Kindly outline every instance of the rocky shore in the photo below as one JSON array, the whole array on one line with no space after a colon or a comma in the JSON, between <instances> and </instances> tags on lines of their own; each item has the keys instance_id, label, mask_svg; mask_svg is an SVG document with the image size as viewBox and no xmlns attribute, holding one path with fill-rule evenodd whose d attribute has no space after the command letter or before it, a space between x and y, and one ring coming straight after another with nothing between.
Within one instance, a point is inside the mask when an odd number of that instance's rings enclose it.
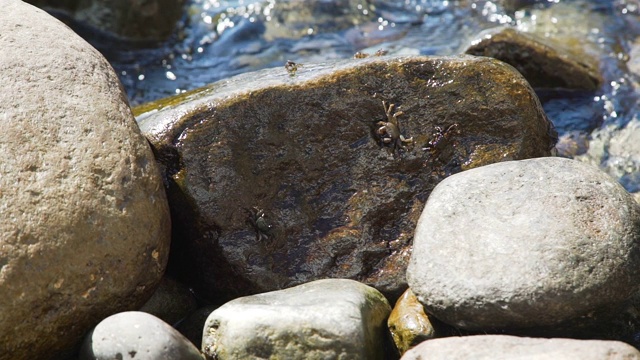
<instances>
[{"instance_id":1,"label":"rocky shore","mask_svg":"<svg viewBox=\"0 0 640 360\"><path fill-rule=\"evenodd\" d=\"M132 111L117 76L103 56L63 24L41 10L17 0L8 0L0 17L0 67L6 90L0 94L0 120L7 135L0 142L4 159L0 168L0 341L0 359L449 359L453 358L502 359L640 359L638 297L640 277L640 205L616 180L589 162L555 156L558 135L531 86L591 90L602 82L593 58L580 57L563 47L511 29L482 34L463 56L391 56L383 54L299 66L294 63L240 75L173 97L142 105ZM533 52L530 63L513 54Z\"/></svg>"}]
</instances>

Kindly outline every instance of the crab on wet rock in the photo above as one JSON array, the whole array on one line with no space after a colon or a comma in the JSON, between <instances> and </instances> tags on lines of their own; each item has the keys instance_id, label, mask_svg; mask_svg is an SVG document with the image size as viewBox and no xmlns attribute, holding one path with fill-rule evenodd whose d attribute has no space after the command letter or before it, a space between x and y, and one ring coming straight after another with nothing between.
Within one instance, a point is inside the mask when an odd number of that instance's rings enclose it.
<instances>
[{"instance_id":1,"label":"crab on wet rock","mask_svg":"<svg viewBox=\"0 0 640 360\"><path fill-rule=\"evenodd\" d=\"M256 233L256 240L259 241L265 240L269 240L272 236L273 225L265 218L265 214L263 210L257 207L253 207L248 211L249 215L248 220L254 229Z\"/></svg>"},{"instance_id":2,"label":"crab on wet rock","mask_svg":"<svg viewBox=\"0 0 640 360\"><path fill-rule=\"evenodd\" d=\"M376 124L381 126L377 129L377 134L381 136L381 141L385 144L389 144L391 147L394 153L397 148L405 148L404 144L413 143L413 137L405 138L401 133L401 128L398 119L399 116L403 115L403 111L395 112L395 104L391 104L387 105L386 101L382 101L386 116L387 116L387 121L380 121Z\"/></svg>"},{"instance_id":3,"label":"crab on wet rock","mask_svg":"<svg viewBox=\"0 0 640 360\"><path fill-rule=\"evenodd\" d=\"M432 138L423 150L428 152L429 157L428 161L432 162L440 158L444 151L449 147L455 147L454 137L460 134L459 124L456 123L444 129L439 126L436 126Z\"/></svg>"}]
</instances>

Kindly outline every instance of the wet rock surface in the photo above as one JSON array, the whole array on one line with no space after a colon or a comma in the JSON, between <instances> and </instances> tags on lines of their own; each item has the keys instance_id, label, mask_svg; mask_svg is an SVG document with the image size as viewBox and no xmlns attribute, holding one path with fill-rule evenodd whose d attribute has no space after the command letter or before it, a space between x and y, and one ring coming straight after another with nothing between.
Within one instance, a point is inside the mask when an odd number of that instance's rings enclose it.
<instances>
[{"instance_id":1,"label":"wet rock surface","mask_svg":"<svg viewBox=\"0 0 640 360\"><path fill-rule=\"evenodd\" d=\"M396 347L401 355L412 347L426 340L436 337L436 332L428 316L424 311L424 307L419 301L411 289L407 289L398 300L393 309L387 322L391 334Z\"/></svg>"},{"instance_id":2,"label":"wet rock surface","mask_svg":"<svg viewBox=\"0 0 640 360\"><path fill-rule=\"evenodd\" d=\"M582 54L573 54L565 47L555 44L549 39L538 37L533 34L524 33L512 28L505 27L503 28L495 28L482 32L466 51L467 54L496 58L513 66L525 77L534 88L559 88L594 91L598 88L602 81L597 62L595 58L591 58Z\"/></svg>"},{"instance_id":3,"label":"wet rock surface","mask_svg":"<svg viewBox=\"0 0 640 360\"><path fill-rule=\"evenodd\" d=\"M306 64L293 73L280 68L242 75L178 97L138 108L140 127L153 145L165 173L175 227L172 263L204 298L220 303L235 297L288 287L319 278L352 278L371 285L395 299L406 289L404 273L409 257L414 227L428 194L439 180L454 172L499 161L548 155L554 140L551 127L528 83L511 67L490 58L464 57L442 57L372 58L316 65Z\"/></svg>"},{"instance_id":4,"label":"wet rock surface","mask_svg":"<svg viewBox=\"0 0 640 360\"><path fill-rule=\"evenodd\" d=\"M143 312L130 311L116 314L109 317L100 322L86 337L78 360L142 359L172 360L176 359L193 360L203 360L204 358L196 347L177 331L168 324L150 314Z\"/></svg>"},{"instance_id":5,"label":"wet rock surface","mask_svg":"<svg viewBox=\"0 0 640 360\"><path fill-rule=\"evenodd\" d=\"M431 359L438 360L461 359L489 359L493 360L506 359L512 360L519 359L564 360L584 359L589 360L640 359L640 352L631 346L622 342L615 341L581 340L556 338L556 339L531 338L500 335L480 335L478 336L452 337L425 341L404 355L400 360L408 360Z\"/></svg>"},{"instance_id":6,"label":"wet rock surface","mask_svg":"<svg viewBox=\"0 0 640 360\"><path fill-rule=\"evenodd\" d=\"M388 302L380 292L356 281L340 279L327 279L311 282L288 289L240 298L228 303L211 313L206 322L203 334L202 350L208 359L240 359L259 358L304 359L384 359L383 340L386 329L385 322L391 309Z\"/></svg>"},{"instance_id":7,"label":"wet rock surface","mask_svg":"<svg viewBox=\"0 0 640 360\"><path fill-rule=\"evenodd\" d=\"M495 164L452 176L441 182L431 194L416 229L413 252L407 274L408 283L427 311L439 319L455 326L471 330L504 329L551 326L607 309L614 311L632 296L638 289L640 253L638 234L640 230L640 208L634 200L615 180L596 168L578 161L560 158L541 158Z\"/></svg>"},{"instance_id":8,"label":"wet rock surface","mask_svg":"<svg viewBox=\"0 0 640 360\"><path fill-rule=\"evenodd\" d=\"M41 10L20 1L4 1L0 19L0 73L6 91L0 92L0 121L4 135L0 141L0 152L3 157L0 167L0 213L3 220L0 224L0 359L55 359L73 348L90 328L106 315L141 306L153 292L164 271L168 255L170 236L169 211L159 171L148 144L140 133L115 73L102 56L65 26Z\"/></svg>"}]
</instances>

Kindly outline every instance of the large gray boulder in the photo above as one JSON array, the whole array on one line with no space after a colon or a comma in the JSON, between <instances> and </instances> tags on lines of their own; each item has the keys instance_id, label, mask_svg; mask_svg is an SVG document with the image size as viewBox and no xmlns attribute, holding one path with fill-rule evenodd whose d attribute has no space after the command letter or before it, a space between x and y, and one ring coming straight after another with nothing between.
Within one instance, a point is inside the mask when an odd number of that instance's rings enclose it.
<instances>
[{"instance_id":1,"label":"large gray boulder","mask_svg":"<svg viewBox=\"0 0 640 360\"><path fill-rule=\"evenodd\" d=\"M501 335L481 335L477 336L450 337L425 341L406 353L400 360L418 360L422 359L439 360L464 359L485 360L516 360L520 359L553 360L631 360L640 359L640 352L628 344L618 341L584 340L557 338L548 339L542 338L531 338Z\"/></svg>"},{"instance_id":2,"label":"large gray boulder","mask_svg":"<svg viewBox=\"0 0 640 360\"><path fill-rule=\"evenodd\" d=\"M166 176L176 235L180 240L172 253L172 260L200 295L217 304L241 296L280 289L323 278L353 278L372 286L395 299L406 289L405 274L415 225L431 188L448 174L494 162L548 155L553 144L552 128L528 82L511 67L494 59L464 56L460 57L382 57L303 65L294 71L294 65L245 74L176 97L138 107L140 126L156 150ZM397 119L399 130L391 124Z\"/></svg>"},{"instance_id":3,"label":"large gray boulder","mask_svg":"<svg viewBox=\"0 0 640 360\"><path fill-rule=\"evenodd\" d=\"M17 0L3 1L0 16L0 75L4 89L0 94L0 123L4 135L0 140L0 152L3 158L0 167L0 331L0 359L33 359L56 358L74 346L90 328L103 318L113 313L141 306L153 292L164 271L169 249L170 221L167 202L158 169L148 144L138 129L116 75L101 55L64 25L41 10Z\"/></svg>"},{"instance_id":4,"label":"large gray boulder","mask_svg":"<svg viewBox=\"0 0 640 360\"><path fill-rule=\"evenodd\" d=\"M596 168L578 161L561 158L540 158L494 164L453 175L442 182L434 189L422 213L416 229L413 252L407 274L410 287L429 312L439 319L455 326L471 330L524 328L536 326L548 326L587 315L594 310L615 309L637 291L640 283L640 208L633 198L613 179Z\"/></svg>"},{"instance_id":5,"label":"large gray boulder","mask_svg":"<svg viewBox=\"0 0 640 360\"><path fill-rule=\"evenodd\" d=\"M391 310L389 303L379 291L355 281L343 279L326 279L312 282L287 289L240 298L232 301L215 310L208 316L203 332L202 349L207 358L220 360L231 359L354 359L371 360L384 358L383 346L386 332L386 320Z\"/></svg>"}]
</instances>

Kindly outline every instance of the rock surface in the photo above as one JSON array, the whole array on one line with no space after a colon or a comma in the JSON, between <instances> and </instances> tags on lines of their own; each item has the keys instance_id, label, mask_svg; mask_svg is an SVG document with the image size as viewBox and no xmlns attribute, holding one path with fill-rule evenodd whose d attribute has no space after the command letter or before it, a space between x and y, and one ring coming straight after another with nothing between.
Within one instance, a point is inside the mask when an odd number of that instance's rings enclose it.
<instances>
[{"instance_id":1,"label":"rock surface","mask_svg":"<svg viewBox=\"0 0 640 360\"><path fill-rule=\"evenodd\" d=\"M425 359L440 360L463 359L488 360L510 360L525 359L548 360L572 360L576 359L587 360L625 360L640 359L640 352L628 344L616 341L582 340L556 338L552 339L529 338L501 335L481 335L479 336L453 337L430 340L424 342L406 353L400 360L416 360Z\"/></svg>"},{"instance_id":2,"label":"rock surface","mask_svg":"<svg viewBox=\"0 0 640 360\"><path fill-rule=\"evenodd\" d=\"M3 158L0 168L0 287L0 359L28 359L57 358L74 346L92 326L109 314L141 306L153 292L164 271L168 255L170 236L170 222L167 202L158 169L149 146L137 127L115 73L101 55L65 26L41 10L17 0L7 0L0 15L0 73L5 91L0 92L0 121L4 135L0 141L0 152Z\"/></svg>"},{"instance_id":3,"label":"rock surface","mask_svg":"<svg viewBox=\"0 0 640 360\"><path fill-rule=\"evenodd\" d=\"M640 278L640 208L633 198L613 179L596 168L577 161L560 158L542 158L494 164L451 176L439 184L431 194L418 223L414 240L414 248L407 274L408 284L430 314L450 324L469 330L508 329L553 325L606 308L614 309L637 291Z\"/></svg>"},{"instance_id":4,"label":"rock surface","mask_svg":"<svg viewBox=\"0 0 640 360\"><path fill-rule=\"evenodd\" d=\"M343 279L327 279L312 282L287 289L240 298L232 301L215 310L207 319L203 333L202 350L208 359L302 359L384 359L383 343L386 330L385 322L391 309L388 302L380 292L356 281Z\"/></svg>"},{"instance_id":5,"label":"rock surface","mask_svg":"<svg viewBox=\"0 0 640 360\"><path fill-rule=\"evenodd\" d=\"M419 301L411 289L407 289L398 300L393 309L388 319L387 323L395 345L401 355L405 353L410 348L424 341L435 337L435 330L424 310L424 306Z\"/></svg>"},{"instance_id":6,"label":"rock surface","mask_svg":"<svg viewBox=\"0 0 640 360\"><path fill-rule=\"evenodd\" d=\"M548 155L553 144L550 126L529 84L511 67L491 58L464 57L378 57L315 65L307 64L289 73L283 67L241 75L180 96L138 108L140 127L154 146L165 173L177 237L182 241L172 249L172 261L201 296L218 303L244 295L280 289L321 278L352 278L372 286L395 299L407 288L404 277L415 224L430 190L442 178L451 173L499 161ZM380 122L389 122L382 101L398 106L390 114L399 112L400 133L395 141L384 142L389 132L379 133ZM414 139L412 144L400 141L399 135Z\"/></svg>"},{"instance_id":7,"label":"rock surface","mask_svg":"<svg viewBox=\"0 0 640 360\"><path fill-rule=\"evenodd\" d=\"M554 44L549 40L525 33L512 28L503 27L490 29L481 33L478 37L466 51L467 54L496 58L513 66L525 77L534 88L560 88L586 90L596 90L602 81L596 59L580 54L574 54L566 50L559 44Z\"/></svg>"},{"instance_id":8,"label":"rock surface","mask_svg":"<svg viewBox=\"0 0 640 360\"><path fill-rule=\"evenodd\" d=\"M109 317L100 322L86 337L80 353L79 360L143 359L156 360L203 360L204 358L197 348L176 330L166 323L151 314L143 312L130 311L116 314Z\"/></svg>"}]
</instances>

